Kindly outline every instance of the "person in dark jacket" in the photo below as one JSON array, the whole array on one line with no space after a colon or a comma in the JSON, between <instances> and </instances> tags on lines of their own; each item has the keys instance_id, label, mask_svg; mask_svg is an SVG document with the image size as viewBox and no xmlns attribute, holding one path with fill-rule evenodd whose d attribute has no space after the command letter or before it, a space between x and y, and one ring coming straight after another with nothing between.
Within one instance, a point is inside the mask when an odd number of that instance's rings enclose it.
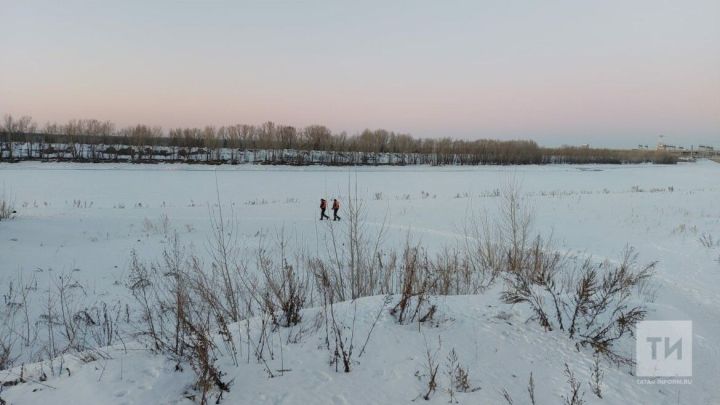
<instances>
[{"instance_id":1,"label":"person in dark jacket","mask_svg":"<svg viewBox=\"0 0 720 405\"><path fill-rule=\"evenodd\" d=\"M327 219L329 220L330 218L326 214L327 205L327 201L325 199L321 199L320 205L321 215L320 220Z\"/></svg>"},{"instance_id":2,"label":"person in dark jacket","mask_svg":"<svg viewBox=\"0 0 720 405\"><path fill-rule=\"evenodd\" d=\"M339 200L335 199L334 198L332 208L334 216L332 220L337 221L341 219L337 214L339 209L340 209L340 205Z\"/></svg>"}]
</instances>

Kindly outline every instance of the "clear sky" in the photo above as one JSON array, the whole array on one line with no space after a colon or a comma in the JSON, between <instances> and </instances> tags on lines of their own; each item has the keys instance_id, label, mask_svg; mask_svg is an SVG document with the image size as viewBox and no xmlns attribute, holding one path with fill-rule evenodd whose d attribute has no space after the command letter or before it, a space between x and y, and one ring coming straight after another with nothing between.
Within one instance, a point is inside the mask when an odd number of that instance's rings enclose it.
<instances>
[{"instance_id":1,"label":"clear sky","mask_svg":"<svg viewBox=\"0 0 720 405\"><path fill-rule=\"evenodd\" d=\"M168 127L274 122L300 126L321 123L338 132L380 127L423 137L496 138L532 138L545 145L590 143L595 146L654 145L662 133L669 142L685 144L710 143L720 146L720 0L642 0L344 1L64 1L0 0L0 113L30 114L39 122L86 118L110 120L121 126L140 122Z\"/></svg>"}]
</instances>

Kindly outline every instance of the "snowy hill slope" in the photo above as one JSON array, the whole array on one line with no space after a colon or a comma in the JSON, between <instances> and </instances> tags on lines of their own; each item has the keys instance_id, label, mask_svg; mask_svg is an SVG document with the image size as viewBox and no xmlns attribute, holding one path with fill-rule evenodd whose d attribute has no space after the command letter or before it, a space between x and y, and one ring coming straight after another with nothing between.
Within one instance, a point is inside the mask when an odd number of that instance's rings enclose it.
<instances>
[{"instance_id":1,"label":"snowy hill slope","mask_svg":"<svg viewBox=\"0 0 720 405\"><path fill-rule=\"evenodd\" d=\"M425 403L421 396L427 392L427 354L428 350L439 366L437 391L430 395L430 403L447 403L449 399L448 355L454 348L460 364L468 369L471 392L459 392L454 395L458 403L504 403L502 389L506 390L518 403L528 403L527 386L532 371L537 404L558 403L571 391L563 371L566 363L581 383L588 404L677 404L679 394L671 387L637 385L628 368L617 368L602 360L602 401L590 392L593 358L591 350L578 348L562 333L544 332L535 322L527 322L530 313L498 303L496 290L480 296L435 297L431 301L438 306L437 321L426 325L399 325L389 313L384 297L369 297L336 305L337 315L349 329L355 313L355 352L350 373L346 373L330 364L331 354L325 347L320 308L303 310L303 322L294 328L284 328L272 336L272 354L266 360L274 376L270 379L264 365L257 362L252 345L248 364L244 325L236 325L238 345L241 349L239 365L234 366L228 358L221 359L222 369L228 373L224 378L233 383L222 403L274 404L407 403L414 400ZM175 371L175 363L131 344L126 352L119 346L98 351L109 357L84 362L81 355L67 357L64 365L68 370L39 383L41 370L48 374L49 364L26 365L24 372L27 382L3 390L2 397L11 404L48 404L61 398L64 404L192 403L185 396L189 395L194 376L191 370ZM699 396L680 398L680 403L713 403ZM259 319L251 321L251 336L259 335ZM380 310L380 317L361 356L361 350ZM0 373L3 380L20 373L20 368Z\"/></svg>"}]
</instances>

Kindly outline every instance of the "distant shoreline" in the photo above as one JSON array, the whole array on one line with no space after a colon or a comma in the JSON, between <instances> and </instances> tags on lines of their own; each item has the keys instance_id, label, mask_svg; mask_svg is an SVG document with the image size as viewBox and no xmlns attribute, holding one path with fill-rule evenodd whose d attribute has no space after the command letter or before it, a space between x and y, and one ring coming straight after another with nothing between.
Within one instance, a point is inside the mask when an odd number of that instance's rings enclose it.
<instances>
[{"instance_id":1,"label":"distant shoreline","mask_svg":"<svg viewBox=\"0 0 720 405\"><path fill-rule=\"evenodd\" d=\"M596 149L568 147L560 148L539 148L532 153L513 153L512 149L493 153L417 153L276 149L248 149L163 146L144 146L140 147L122 144L99 144L24 142L11 142L4 144L0 151L0 162L13 163L28 161L43 162L154 164L233 165L314 166L411 166L419 165L440 166L496 166L519 165L586 164L637 164L641 163L672 164L682 161L683 157L665 151Z\"/></svg>"},{"instance_id":2,"label":"distant shoreline","mask_svg":"<svg viewBox=\"0 0 720 405\"><path fill-rule=\"evenodd\" d=\"M29 116L15 117L7 114L0 129L0 161L17 161L30 160L49 161L155 163L159 162L201 164L259 164L301 166L321 165L326 166L489 165L570 164L676 163L681 156L695 156L694 151L678 150L666 150L664 145L656 151L640 144L637 149L592 148L587 144L578 146L544 147L530 139L501 140L497 139L417 138L409 134L379 129L366 129L356 134L336 133L322 125L313 125L301 128L268 122L258 125L206 126L202 128L175 128L166 130L141 124L118 129L112 122L90 119L72 120L64 124L48 123L41 127ZM714 153L711 147L707 153Z\"/></svg>"}]
</instances>

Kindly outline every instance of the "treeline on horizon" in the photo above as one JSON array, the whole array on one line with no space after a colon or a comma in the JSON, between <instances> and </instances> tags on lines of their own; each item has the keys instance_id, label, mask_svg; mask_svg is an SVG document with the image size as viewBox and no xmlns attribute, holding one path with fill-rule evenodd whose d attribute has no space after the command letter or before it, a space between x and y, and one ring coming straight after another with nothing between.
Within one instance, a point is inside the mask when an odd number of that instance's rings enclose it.
<instances>
[{"instance_id":1,"label":"treeline on horizon","mask_svg":"<svg viewBox=\"0 0 720 405\"><path fill-rule=\"evenodd\" d=\"M140 125L117 128L112 122L89 119L70 120L66 124L48 123L41 127L29 116L16 117L5 115L0 126L0 161L41 160L91 162L129 162L142 163L175 162L218 164L252 163L298 165L397 165L420 164L443 165L499 165L518 164L587 163L619 164L624 163L677 163L677 157L667 152L646 150L601 149L582 147L545 148L530 140L463 140L446 137L436 139L420 138L381 129L372 130L368 129L356 134L334 133L325 126L315 125L299 128L267 122L261 125L207 126L203 128L175 128L165 131L160 127Z\"/></svg>"}]
</instances>

